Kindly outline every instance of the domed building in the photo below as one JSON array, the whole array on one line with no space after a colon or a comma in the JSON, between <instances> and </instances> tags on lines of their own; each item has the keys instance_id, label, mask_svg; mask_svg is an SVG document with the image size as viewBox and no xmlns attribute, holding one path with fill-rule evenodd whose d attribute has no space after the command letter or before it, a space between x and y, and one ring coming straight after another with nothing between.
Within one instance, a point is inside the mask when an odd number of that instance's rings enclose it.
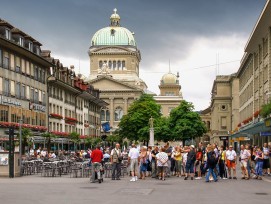
<instances>
[{"instance_id":1,"label":"domed building","mask_svg":"<svg viewBox=\"0 0 271 204\"><path fill-rule=\"evenodd\" d=\"M179 73L176 74L178 75L173 74L170 70L168 73L163 75L160 81L159 90L160 88L160 95L158 96L154 96L154 100L155 99L157 103L161 105L161 111L164 117L165 116L169 116L171 110L177 107L183 99L182 93L181 90L181 86L179 83Z\"/></svg>"},{"instance_id":2,"label":"domed building","mask_svg":"<svg viewBox=\"0 0 271 204\"><path fill-rule=\"evenodd\" d=\"M135 100L139 98L142 94L147 92L147 87L144 81L139 78L139 66L141 59L140 51L137 47L135 38L135 34L126 28L121 26L120 23L121 18L117 13L117 9L114 9L114 13L110 16L110 25L97 31L93 36L91 40L91 45L88 52L90 59L90 74L88 78L88 82L100 90L100 98L107 102L109 106L101 111L101 117L102 123L110 122L111 132L117 129L121 117L126 114L129 106Z\"/></svg>"}]
</instances>

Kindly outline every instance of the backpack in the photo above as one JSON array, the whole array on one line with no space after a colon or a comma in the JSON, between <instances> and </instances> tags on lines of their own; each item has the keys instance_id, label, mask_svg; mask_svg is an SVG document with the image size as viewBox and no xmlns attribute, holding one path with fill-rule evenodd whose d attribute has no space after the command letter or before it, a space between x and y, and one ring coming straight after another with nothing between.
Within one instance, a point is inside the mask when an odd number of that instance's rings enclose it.
<instances>
[{"instance_id":1,"label":"backpack","mask_svg":"<svg viewBox=\"0 0 271 204\"><path fill-rule=\"evenodd\" d=\"M208 163L210 166L211 167L215 167L217 163L217 161L216 154L214 153L212 153L208 161Z\"/></svg>"}]
</instances>

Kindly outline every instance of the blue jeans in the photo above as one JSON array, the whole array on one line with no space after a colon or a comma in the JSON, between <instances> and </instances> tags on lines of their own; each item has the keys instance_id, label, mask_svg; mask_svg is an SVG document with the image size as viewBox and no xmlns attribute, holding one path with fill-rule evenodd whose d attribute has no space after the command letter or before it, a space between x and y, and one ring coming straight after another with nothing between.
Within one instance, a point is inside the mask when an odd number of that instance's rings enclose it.
<instances>
[{"instance_id":1,"label":"blue jeans","mask_svg":"<svg viewBox=\"0 0 271 204\"><path fill-rule=\"evenodd\" d=\"M214 181L217 181L217 178L215 172L214 174L214 169L210 168L209 169L209 170L206 176L206 182L210 181L209 180L210 175L211 173L214 179Z\"/></svg>"},{"instance_id":2,"label":"blue jeans","mask_svg":"<svg viewBox=\"0 0 271 204\"><path fill-rule=\"evenodd\" d=\"M256 164L255 171L257 176L262 176L263 174L263 161L257 161Z\"/></svg>"}]
</instances>

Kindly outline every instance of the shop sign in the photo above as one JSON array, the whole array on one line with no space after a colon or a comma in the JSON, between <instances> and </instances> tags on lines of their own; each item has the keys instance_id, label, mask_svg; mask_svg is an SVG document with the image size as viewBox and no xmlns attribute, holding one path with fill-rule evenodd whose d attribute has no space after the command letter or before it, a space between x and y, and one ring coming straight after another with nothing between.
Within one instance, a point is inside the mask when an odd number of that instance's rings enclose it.
<instances>
[{"instance_id":1,"label":"shop sign","mask_svg":"<svg viewBox=\"0 0 271 204\"><path fill-rule=\"evenodd\" d=\"M271 136L271 132L260 132L260 136Z\"/></svg>"},{"instance_id":2,"label":"shop sign","mask_svg":"<svg viewBox=\"0 0 271 204\"><path fill-rule=\"evenodd\" d=\"M220 138L219 136L220 140L228 140L228 137L226 136L220 136Z\"/></svg>"},{"instance_id":3,"label":"shop sign","mask_svg":"<svg viewBox=\"0 0 271 204\"><path fill-rule=\"evenodd\" d=\"M6 98L2 96L0 96L0 104L7 105L21 106L21 103L15 100L14 100L7 98Z\"/></svg>"},{"instance_id":4,"label":"shop sign","mask_svg":"<svg viewBox=\"0 0 271 204\"><path fill-rule=\"evenodd\" d=\"M44 112L46 112L46 106L41 105L32 103L29 103L29 108L30 110L34 110Z\"/></svg>"}]
</instances>

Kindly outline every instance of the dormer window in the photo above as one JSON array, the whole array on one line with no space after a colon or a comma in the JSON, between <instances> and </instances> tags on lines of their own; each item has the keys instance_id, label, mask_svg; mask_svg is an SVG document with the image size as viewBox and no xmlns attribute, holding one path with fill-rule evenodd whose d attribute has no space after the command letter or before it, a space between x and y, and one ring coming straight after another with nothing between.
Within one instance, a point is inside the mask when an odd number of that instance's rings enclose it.
<instances>
[{"instance_id":1,"label":"dormer window","mask_svg":"<svg viewBox=\"0 0 271 204\"><path fill-rule=\"evenodd\" d=\"M11 33L9 29L6 29L5 32L5 38L9 40L11 39Z\"/></svg>"},{"instance_id":2,"label":"dormer window","mask_svg":"<svg viewBox=\"0 0 271 204\"><path fill-rule=\"evenodd\" d=\"M33 52L33 44L30 40L28 43L28 47L29 51Z\"/></svg>"},{"instance_id":3,"label":"dormer window","mask_svg":"<svg viewBox=\"0 0 271 204\"><path fill-rule=\"evenodd\" d=\"M23 37L19 37L19 44L20 46L24 46L24 38Z\"/></svg>"}]
</instances>

